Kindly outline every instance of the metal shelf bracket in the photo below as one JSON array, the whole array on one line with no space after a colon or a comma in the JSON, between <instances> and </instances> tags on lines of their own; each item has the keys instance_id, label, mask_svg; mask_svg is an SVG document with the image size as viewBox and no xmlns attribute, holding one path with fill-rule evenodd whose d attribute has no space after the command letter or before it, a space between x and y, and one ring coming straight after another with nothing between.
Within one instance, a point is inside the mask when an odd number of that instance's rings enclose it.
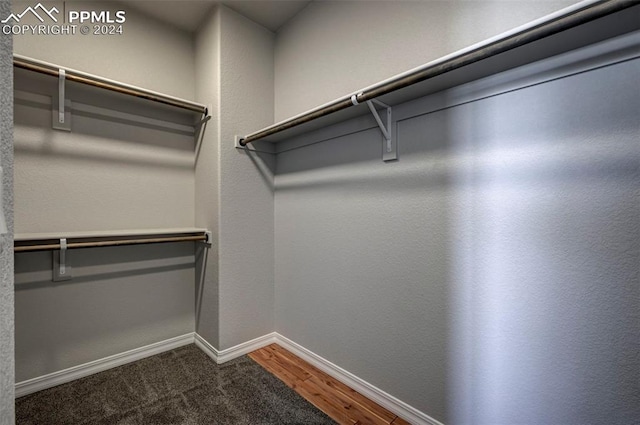
<instances>
[{"instance_id":1,"label":"metal shelf bracket","mask_svg":"<svg viewBox=\"0 0 640 425\"><path fill-rule=\"evenodd\" d=\"M65 70L60 68L59 73L59 96L58 100L59 104L59 113L58 122L64 125L65 119Z\"/></svg>"},{"instance_id":2,"label":"metal shelf bracket","mask_svg":"<svg viewBox=\"0 0 640 425\"><path fill-rule=\"evenodd\" d=\"M64 69L59 69L58 74L58 99L53 99L52 118L52 125L53 129L67 131L71 131L71 101L66 99L65 94L66 74Z\"/></svg>"},{"instance_id":3,"label":"metal shelf bracket","mask_svg":"<svg viewBox=\"0 0 640 425\"><path fill-rule=\"evenodd\" d=\"M374 99L366 101L366 103L369 108L379 127L382 134L383 143L382 152L382 158L384 162L397 160L397 141L395 135L395 130L392 125L392 107ZM379 113L374 104L383 107L386 111L386 125L383 123Z\"/></svg>"},{"instance_id":4,"label":"metal shelf bracket","mask_svg":"<svg viewBox=\"0 0 640 425\"><path fill-rule=\"evenodd\" d=\"M60 238L60 250L53 252L53 282L64 281L72 279L72 272L71 267L66 264L67 244L67 238Z\"/></svg>"}]
</instances>

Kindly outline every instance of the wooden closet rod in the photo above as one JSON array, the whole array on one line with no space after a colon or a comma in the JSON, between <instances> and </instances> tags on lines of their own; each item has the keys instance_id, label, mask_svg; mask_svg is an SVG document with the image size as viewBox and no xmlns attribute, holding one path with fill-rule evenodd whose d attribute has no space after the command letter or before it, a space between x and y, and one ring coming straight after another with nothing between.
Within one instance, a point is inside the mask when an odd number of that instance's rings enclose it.
<instances>
[{"instance_id":1,"label":"wooden closet rod","mask_svg":"<svg viewBox=\"0 0 640 425\"><path fill-rule=\"evenodd\" d=\"M13 64L15 67L56 77L58 77L61 69L65 71L65 79L76 82L132 96L175 107L189 110L203 114L208 116L208 111L206 106L185 100L144 89L75 70L62 67L34 59L14 54L13 59Z\"/></svg>"},{"instance_id":2,"label":"wooden closet rod","mask_svg":"<svg viewBox=\"0 0 640 425\"><path fill-rule=\"evenodd\" d=\"M330 103L289 119L249 134L239 140L239 145L244 146L258 140L314 120L368 101L403 88L413 85L474 63L517 48L614 13L639 4L637 1L621 0L603 0L587 6L581 9L571 11L554 19L489 42L474 49L449 56L439 61L433 62L365 89L353 95L340 98Z\"/></svg>"},{"instance_id":3,"label":"wooden closet rod","mask_svg":"<svg viewBox=\"0 0 640 425\"><path fill-rule=\"evenodd\" d=\"M159 243L182 242L197 241L207 241L207 236L203 233L203 235L181 236L154 237L133 239L123 239L101 240L82 242L73 242L67 243L67 249L102 247L148 244ZM55 243L28 245L18 245L17 241L14 247L14 252L27 252L53 250L58 250L62 247L59 242Z\"/></svg>"}]
</instances>

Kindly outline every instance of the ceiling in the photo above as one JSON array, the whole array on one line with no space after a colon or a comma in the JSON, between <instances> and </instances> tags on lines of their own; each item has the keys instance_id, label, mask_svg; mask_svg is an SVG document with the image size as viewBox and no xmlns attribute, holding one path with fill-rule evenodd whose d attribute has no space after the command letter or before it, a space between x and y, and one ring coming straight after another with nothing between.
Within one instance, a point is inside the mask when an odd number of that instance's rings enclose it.
<instances>
[{"instance_id":1,"label":"ceiling","mask_svg":"<svg viewBox=\"0 0 640 425\"><path fill-rule=\"evenodd\" d=\"M120 3L127 7L138 11L186 31L192 32L196 31L202 20L215 4L223 4L250 19L275 32L285 23L311 2L310 0L187 0L162 1L142 0L121 0Z\"/></svg>"}]
</instances>

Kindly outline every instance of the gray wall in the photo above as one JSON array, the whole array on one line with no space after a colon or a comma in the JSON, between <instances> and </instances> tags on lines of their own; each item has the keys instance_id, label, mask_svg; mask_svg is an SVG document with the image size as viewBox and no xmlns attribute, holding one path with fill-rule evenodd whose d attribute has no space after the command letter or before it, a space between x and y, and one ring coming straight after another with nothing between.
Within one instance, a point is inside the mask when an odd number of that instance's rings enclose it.
<instances>
[{"instance_id":1,"label":"gray wall","mask_svg":"<svg viewBox=\"0 0 640 425\"><path fill-rule=\"evenodd\" d=\"M13 134L12 128L13 118L13 91L12 40L10 36L0 35L0 80L2 84L0 90L0 164L3 170L2 179L2 207L8 230L8 234L0 236L0 381L0 424L7 425L13 424L14 420L14 295L13 284L14 280L13 241ZM0 4L0 16L7 16L10 11L10 1L2 0Z\"/></svg>"},{"instance_id":2,"label":"gray wall","mask_svg":"<svg viewBox=\"0 0 640 425\"><path fill-rule=\"evenodd\" d=\"M63 36L24 35L16 36L14 42L15 53L31 56L38 59L80 70L163 93L187 99L194 99L195 93L194 77L195 73L193 56L194 48L190 34L165 23L156 21L125 5L110 1L89 1L70 1L66 7L78 10L106 10L111 11L126 10L126 18L123 34L115 36L71 35ZM34 4L27 0L13 1L12 9L17 13ZM63 1L48 1L46 5L55 5L62 11ZM26 16L27 22L33 18Z\"/></svg>"},{"instance_id":3,"label":"gray wall","mask_svg":"<svg viewBox=\"0 0 640 425\"><path fill-rule=\"evenodd\" d=\"M219 8L216 7L203 21L195 37L196 92L198 101L207 105L212 119L207 123L204 137L196 149L195 178L195 225L210 229L213 233L215 242L208 249L202 246L196 250L196 289L197 295L195 316L197 333L215 347L219 346L218 271L219 244L218 240L219 206L219 140L220 124L219 101L220 17Z\"/></svg>"},{"instance_id":4,"label":"gray wall","mask_svg":"<svg viewBox=\"0 0 640 425\"><path fill-rule=\"evenodd\" d=\"M18 92L15 113L15 208L17 233L91 231L193 227L195 223L195 143L193 137L87 114L74 113L71 133L52 130L50 106L40 104L56 91L56 79L22 71L16 73L16 89L32 93L27 101ZM188 333L195 329L194 307L196 303L194 243L73 251L67 257L75 275L71 281L51 283L51 253L16 254L16 381L21 381ZM128 10L124 36L16 36L15 52L25 55L177 96L193 99L195 67L191 36ZM193 123L194 118L145 101L70 84L67 91L71 100L159 119ZM87 9L114 8L113 4L91 2ZM14 5L14 10L26 7L24 3Z\"/></svg>"},{"instance_id":5,"label":"gray wall","mask_svg":"<svg viewBox=\"0 0 640 425\"><path fill-rule=\"evenodd\" d=\"M261 128L273 123L273 62L274 34L226 7L221 7L220 58L220 207L219 212L220 278L220 349L224 349L273 332L274 281L274 243L273 170L275 166L274 156L251 154L234 148L234 135L244 134L250 128Z\"/></svg>"},{"instance_id":6,"label":"gray wall","mask_svg":"<svg viewBox=\"0 0 640 425\"><path fill-rule=\"evenodd\" d=\"M573 68L551 61L444 92L393 108L398 124L400 160L390 164L381 162L379 130L350 124L322 130L324 142L278 155L275 185L276 331L445 424L627 424L640 422L638 387L640 366L637 360L640 240L638 119L640 60L600 68L596 59L588 72L566 76ZM290 141L290 145L305 144L313 135ZM586 70L575 64L574 72Z\"/></svg>"},{"instance_id":7,"label":"gray wall","mask_svg":"<svg viewBox=\"0 0 640 425\"><path fill-rule=\"evenodd\" d=\"M223 350L269 333L273 331L274 279L273 249L273 172L275 161L273 156L263 156L235 150L234 137L250 128L259 128L273 123L273 33L226 7L220 6L203 22L196 36L196 62L198 98L211 106L212 120L199 153L196 168L196 224L209 226L216 234L216 244L206 253L198 253L198 283L197 332L216 348Z\"/></svg>"},{"instance_id":8,"label":"gray wall","mask_svg":"<svg viewBox=\"0 0 640 425\"><path fill-rule=\"evenodd\" d=\"M431 0L426 1L320 1L311 3L278 31L275 52L275 119L279 121L403 72L553 12L578 1L572 0L540 1L536 0L496 1Z\"/></svg>"},{"instance_id":9,"label":"gray wall","mask_svg":"<svg viewBox=\"0 0 640 425\"><path fill-rule=\"evenodd\" d=\"M69 133L52 130L47 109L22 104L17 114L15 129L16 159L16 233L190 227L194 226L194 143L191 139L165 132L86 117L72 117L73 131ZM62 36L16 36L14 49L16 53L176 96L193 99L195 88L193 77L195 73L193 47L190 35L140 15L128 9L123 35L102 36L84 35ZM147 108L151 108L150 117L172 119L171 115L160 115L147 102L134 102L130 99L118 103L105 95L94 102L95 91L84 97L85 103L121 109L135 104L134 112L145 114ZM50 94L56 90L55 79L46 79L49 83L35 89L34 74L23 72L18 89ZM89 5L74 2L72 7L92 9L119 9L112 4L93 2ZM20 13L28 3L21 2L13 5L13 9ZM82 176L82 184L78 184L78 176ZM64 197L59 195L64 187Z\"/></svg>"},{"instance_id":10,"label":"gray wall","mask_svg":"<svg viewBox=\"0 0 640 425\"><path fill-rule=\"evenodd\" d=\"M233 148L233 136L252 126L260 127L273 122L273 33L223 7L214 9L193 37L127 10L125 37L90 41L91 37L25 38L16 46L17 52L171 94L191 98L208 105L212 119L200 144L182 136L97 119L91 116L73 116L71 134L51 130L49 107L38 102L54 94L55 86L26 72L18 80L20 90L38 94L18 103L16 123L17 180L16 187L20 232L79 231L199 226L213 229L215 244L209 249L188 244L147 248L96 250L70 253L69 259L75 278L70 282L50 283L51 254L21 254L17 256L17 381L21 381L195 330L215 347L222 350L273 331L274 268L273 259L273 180L274 158L248 155ZM115 109L124 108L158 117L170 116L147 105L78 89L69 96ZM98 47L105 55L87 55ZM107 5L91 3L93 9Z\"/></svg>"},{"instance_id":11,"label":"gray wall","mask_svg":"<svg viewBox=\"0 0 640 425\"><path fill-rule=\"evenodd\" d=\"M194 243L83 249L70 252L68 256L74 277L71 281L51 283L51 252L16 254L16 278L15 292L16 382L36 377L189 333L194 332Z\"/></svg>"}]
</instances>

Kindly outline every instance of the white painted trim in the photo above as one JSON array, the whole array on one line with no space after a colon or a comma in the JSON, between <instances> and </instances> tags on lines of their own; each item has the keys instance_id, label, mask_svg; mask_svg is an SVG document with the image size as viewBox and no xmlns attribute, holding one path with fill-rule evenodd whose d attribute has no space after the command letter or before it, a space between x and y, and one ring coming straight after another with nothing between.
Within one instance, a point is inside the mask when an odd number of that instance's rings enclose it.
<instances>
[{"instance_id":1,"label":"white painted trim","mask_svg":"<svg viewBox=\"0 0 640 425\"><path fill-rule=\"evenodd\" d=\"M218 353L220 352L207 341L197 333L194 333L194 339L195 345L211 358L214 362L218 363Z\"/></svg>"},{"instance_id":2,"label":"white painted trim","mask_svg":"<svg viewBox=\"0 0 640 425\"><path fill-rule=\"evenodd\" d=\"M276 342L276 333L274 332L243 343L242 343L230 348L218 352L218 358L217 363L221 364L271 344Z\"/></svg>"},{"instance_id":3,"label":"white painted trim","mask_svg":"<svg viewBox=\"0 0 640 425\"><path fill-rule=\"evenodd\" d=\"M15 398L20 397L78 379L186 345L193 343L218 364L224 363L271 344L276 343L343 383L414 425L443 425L442 423L347 371L287 338L277 333L273 332L224 350L218 350L197 333L190 333L80 365L39 377L17 383L15 387Z\"/></svg>"},{"instance_id":4,"label":"white painted trim","mask_svg":"<svg viewBox=\"0 0 640 425\"><path fill-rule=\"evenodd\" d=\"M202 337L196 333L195 336L195 344L218 364L224 363L276 342L276 333L271 333L237 345L224 350L218 350Z\"/></svg>"},{"instance_id":5,"label":"white painted trim","mask_svg":"<svg viewBox=\"0 0 640 425\"><path fill-rule=\"evenodd\" d=\"M83 364L24 381L15 384L15 396L16 398L49 388L129 363L183 346L194 343L194 332L183 335L117 354Z\"/></svg>"},{"instance_id":6,"label":"white painted trim","mask_svg":"<svg viewBox=\"0 0 640 425\"><path fill-rule=\"evenodd\" d=\"M279 334L275 333L275 342L294 354L341 382L362 394L371 400L414 425L444 425L444 424L378 388L316 354L285 337Z\"/></svg>"},{"instance_id":7,"label":"white painted trim","mask_svg":"<svg viewBox=\"0 0 640 425\"><path fill-rule=\"evenodd\" d=\"M218 364L222 364L273 343L276 343L343 383L347 385L393 413L401 417L414 425L444 425L444 424L367 382L278 333L274 332L227 349L220 351L199 335L195 333L195 344Z\"/></svg>"}]
</instances>

